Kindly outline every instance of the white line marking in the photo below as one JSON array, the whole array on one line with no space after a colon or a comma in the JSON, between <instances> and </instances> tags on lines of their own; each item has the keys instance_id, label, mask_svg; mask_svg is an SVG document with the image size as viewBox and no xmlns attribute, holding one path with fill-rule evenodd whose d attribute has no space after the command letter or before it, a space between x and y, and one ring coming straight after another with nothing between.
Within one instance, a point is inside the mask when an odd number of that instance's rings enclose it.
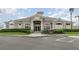
<instances>
[{"instance_id":1,"label":"white line marking","mask_svg":"<svg viewBox=\"0 0 79 59\"><path fill-rule=\"evenodd\" d=\"M56 41L67 42L71 43L76 40L78 39L73 39L69 41L62 41L62 39L68 38L66 37L62 37L64 38L56 39Z\"/></svg>"},{"instance_id":2,"label":"white line marking","mask_svg":"<svg viewBox=\"0 0 79 59\"><path fill-rule=\"evenodd\" d=\"M77 39L72 39L74 40L68 41L68 42L72 43L72 42L76 40Z\"/></svg>"},{"instance_id":3,"label":"white line marking","mask_svg":"<svg viewBox=\"0 0 79 59\"><path fill-rule=\"evenodd\" d=\"M62 41L60 40L64 39L68 37L62 37L64 38L56 39L56 41Z\"/></svg>"}]
</instances>

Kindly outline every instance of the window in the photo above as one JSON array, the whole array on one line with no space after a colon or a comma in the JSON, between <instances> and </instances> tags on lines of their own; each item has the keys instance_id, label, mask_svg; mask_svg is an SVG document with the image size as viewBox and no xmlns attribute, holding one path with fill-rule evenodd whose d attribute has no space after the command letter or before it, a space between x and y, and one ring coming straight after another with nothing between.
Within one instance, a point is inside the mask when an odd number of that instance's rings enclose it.
<instances>
[{"instance_id":1,"label":"window","mask_svg":"<svg viewBox=\"0 0 79 59\"><path fill-rule=\"evenodd\" d=\"M25 26L26 29L30 27L29 26Z\"/></svg>"},{"instance_id":2,"label":"window","mask_svg":"<svg viewBox=\"0 0 79 59\"><path fill-rule=\"evenodd\" d=\"M45 24L47 26L50 24Z\"/></svg>"},{"instance_id":3,"label":"window","mask_svg":"<svg viewBox=\"0 0 79 59\"><path fill-rule=\"evenodd\" d=\"M13 25L15 24L11 24L9 25Z\"/></svg>"},{"instance_id":4,"label":"window","mask_svg":"<svg viewBox=\"0 0 79 59\"><path fill-rule=\"evenodd\" d=\"M36 24L40 25L41 23L41 21L34 21L34 24L38 25Z\"/></svg>"},{"instance_id":5,"label":"window","mask_svg":"<svg viewBox=\"0 0 79 59\"><path fill-rule=\"evenodd\" d=\"M18 21L21 22L23 21Z\"/></svg>"},{"instance_id":6,"label":"window","mask_svg":"<svg viewBox=\"0 0 79 59\"><path fill-rule=\"evenodd\" d=\"M25 29L30 29L30 24L25 24Z\"/></svg>"},{"instance_id":7,"label":"window","mask_svg":"<svg viewBox=\"0 0 79 59\"><path fill-rule=\"evenodd\" d=\"M62 23L56 23L56 25L62 25Z\"/></svg>"},{"instance_id":8,"label":"window","mask_svg":"<svg viewBox=\"0 0 79 59\"><path fill-rule=\"evenodd\" d=\"M20 23L19 25L21 25Z\"/></svg>"},{"instance_id":9,"label":"window","mask_svg":"<svg viewBox=\"0 0 79 59\"><path fill-rule=\"evenodd\" d=\"M66 23L66 25L70 25L70 23Z\"/></svg>"}]
</instances>

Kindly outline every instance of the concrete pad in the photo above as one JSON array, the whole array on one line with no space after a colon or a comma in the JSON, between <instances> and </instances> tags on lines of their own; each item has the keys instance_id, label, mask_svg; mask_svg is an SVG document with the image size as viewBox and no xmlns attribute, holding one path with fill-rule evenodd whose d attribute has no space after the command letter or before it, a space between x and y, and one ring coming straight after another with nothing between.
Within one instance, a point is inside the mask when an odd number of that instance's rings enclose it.
<instances>
[{"instance_id":1,"label":"concrete pad","mask_svg":"<svg viewBox=\"0 0 79 59\"><path fill-rule=\"evenodd\" d=\"M49 36L47 34L35 33L33 33L26 36L31 37L38 37Z\"/></svg>"}]
</instances>

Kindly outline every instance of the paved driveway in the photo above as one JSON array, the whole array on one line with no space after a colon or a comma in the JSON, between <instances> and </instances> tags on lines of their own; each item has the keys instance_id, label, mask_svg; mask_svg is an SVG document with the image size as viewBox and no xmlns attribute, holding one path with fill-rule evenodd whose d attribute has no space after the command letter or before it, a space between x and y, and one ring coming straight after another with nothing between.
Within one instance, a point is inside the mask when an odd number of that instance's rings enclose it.
<instances>
[{"instance_id":1,"label":"paved driveway","mask_svg":"<svg viewBox=\"0 0 79 59\"><path fill-rule=\"evenodd\" d=\"M79 38L74 38L61 36L57 36L45 37L30 37L32 38L28 37L11 37L7 36L9 37L0 37L0 50L78 50L79 48Z\"/></svg>"}]
</instances>

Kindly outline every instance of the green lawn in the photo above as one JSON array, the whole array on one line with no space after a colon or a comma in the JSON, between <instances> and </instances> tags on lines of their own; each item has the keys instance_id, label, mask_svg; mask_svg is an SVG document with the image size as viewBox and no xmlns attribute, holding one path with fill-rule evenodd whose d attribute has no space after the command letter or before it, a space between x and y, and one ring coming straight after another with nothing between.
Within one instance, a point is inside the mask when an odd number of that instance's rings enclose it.
<instances>
[{"instance_id":1,"label":"green lawn","mask_svg":"<svg viewBox=\"0 0 79 59\"><path fill-rule=\"evenodd\" d=\"M66 34L68 34L70 36L79 36L79 32L66 32Z\"/></svg>"},{"instance_id":2,"label":"green lawn","mask_svg":"<svg viewBox=\"0 0 79 59\"><path fill-rule=\"evenodd\" d=\"M0 32L0 36L11 36L22 35L28 35L26 33L20 32ZM70 36L79 36L79 32L64 32Z\"/></svg>"},{"instance_id":3,"label":"green lawn","mask_svg":"<svg viewBox=\"0 0 79 59\"><path fill-rule=\"evenodd\" d=\"M17 35L26 35L26 33L20 32L0 32L0 36L7 36L10 35L8 36Z\"/></svg>"}]
</instances>

